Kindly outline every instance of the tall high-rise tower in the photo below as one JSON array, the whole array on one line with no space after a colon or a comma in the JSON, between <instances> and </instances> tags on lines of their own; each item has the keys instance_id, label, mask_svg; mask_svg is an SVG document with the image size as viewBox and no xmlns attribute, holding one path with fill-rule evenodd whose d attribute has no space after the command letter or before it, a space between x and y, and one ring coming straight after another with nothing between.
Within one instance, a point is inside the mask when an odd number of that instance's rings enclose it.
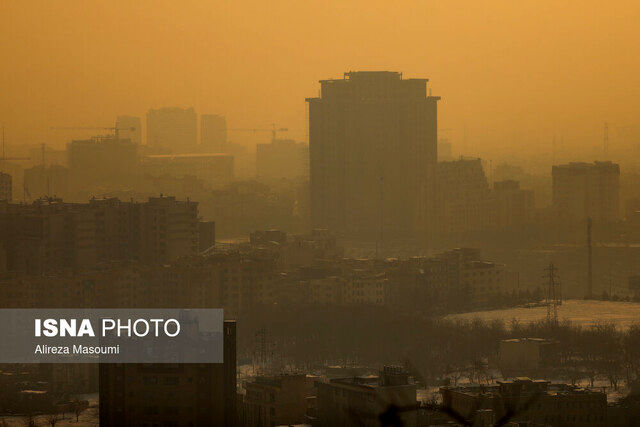
<instances>
[{"instance_id":1,"label":"tall high-rise tower","mask_svg":"<svg viewBox=\"0 0 640 427\"><path fill-rule=\"evenodd\" d=\"M431 213L437 157L437 102L440 98L427 95L427 79L403 79L400 72L349 72L341 79L321 81L321 97L307 99L309 106L309 135L312 226L319 228L328 228L346 235L369 237L378 240L397 237L413 236L424 231Z\"/></svg>"}]
</instances>

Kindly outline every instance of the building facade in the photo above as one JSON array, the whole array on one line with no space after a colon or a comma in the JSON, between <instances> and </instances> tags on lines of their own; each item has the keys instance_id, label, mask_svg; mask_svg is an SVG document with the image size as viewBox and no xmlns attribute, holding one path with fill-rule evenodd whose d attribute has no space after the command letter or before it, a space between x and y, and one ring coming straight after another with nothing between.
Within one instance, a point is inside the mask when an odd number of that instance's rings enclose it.
<instances>
[{"instance_id":1,"label":"building facade","mask_svg":"<svg viewBox=\"0 0 640 427\"><path fill-rule=\"evenodd\" d=\"M311 209L312 227L327 228L342 234L379 238L380 233L388 238L411 236L425 229L434 189L434 178L437 159L437 102L440 98L427 95L427 79L403 79L400 72L347 72L342 79L322 80L320 97L307 99L309 107L309 130Z\"/></svg>"},{"instance_id":2,"label":"building facade","mask_svg":"<svg viewBox=\"0 0 640 427\"><path fill-rule=\"evenodd\" d=\"M616 221L620 219L620 170L619 165L609 161L603 162L597 162L591 163L571 163L552 167L553 191L553 208L559 220L564 221L583 221L589 218L596 222Z\"/></svg>"},{"instance_id":3,"label":"building facade","mask_svg":"<svg viewBox=\"0 0 640 427\"><path fill-rule=\"evenodd\" d=\"M197 115L193 108L184 109L176 107L165 107L167 108L153 109L149 110L146 117L147 125L147 146L157 154L175 154L194 153L197 149Z\"/></svg>"},{"instance_id":4,"label":"building facade","mask_svg":"<svg viewBox=\"0 0 640 427\"><path fill-rule=\"evenodd\" d=\"M486 226L488 215L488 201L490 190L483 168L481 159L462 159L437 163L437 196L436 200L437 210L437 231L441 233L461 233L481 230Z\"/></svg>"},{"instance_id":5,"label":"building facade","mask_svg":"<svg viewBox=\"0 0 640 427\"><path fill-rule=\"evenodd\" d=\"M201 131L201 151L207 153L228 153L229 148L227 145L227 128L226 119L223 115L203 114L200 119Z\"/></svg>"},{"instance_id":6,"label":"building facade","mask_svg":"<svg viewBox=\"0 0 640 427\"><path fill-rule=\"evenodd\" d=\"M379 376L354 377L334 379L327 382L317 382L317 421L312 425L337 427L358 425L363 426L381 426L380 416L388 410L391 405L404 409L398 414L404 426L414 426L417 422L417 386L411 382L409 376L402 368L385 366Z\"/></svg>"},{"instance_id":7,"label":"building facade","mask_svg":"<svg viewBox=\"0 0 640 427\"><path fill-rule=\"evenodd\" d=\"M538 425L569 426L607 426L607 398L605 393L587 390L564 384L552 384L548 381L519 378L513 381L503 381L493 385L472 385L457 387L444 387L440 389L444 406L456 412L466 419L474 419L482 411L492 411L494 419L499 420L506 415L509 410L513 411L510 422L531 423Z\"/></svg>"},{"instance_id":8,"label":"building facade","mask_svg":"<svg viewBox=\"0 0 640 427\"><path fill-rule=\"evenodd\" d=\"M250 381L245 382L243 386L246 391L243 400L242 423L243 427L251 427L304 424L308 423L308 413L312 405L312 401L315 396L314 377L303 374L281 375L269 377L258 377Z\"/></svg>"},{"instance_id":9,"label":"building facade","mask_svg":"<svg viewBox=\"0 0 640 427\"><path fill-rule=\"evenodd\" d=\"M236 390L236 328L235 321L224 321L224 362L219 364L116 364L104 363L99 365L99 403L100 425L111 426L150 426L157 425L192 426L216 425L233 427L237 425Z\"/></svg>"}]
</instances>

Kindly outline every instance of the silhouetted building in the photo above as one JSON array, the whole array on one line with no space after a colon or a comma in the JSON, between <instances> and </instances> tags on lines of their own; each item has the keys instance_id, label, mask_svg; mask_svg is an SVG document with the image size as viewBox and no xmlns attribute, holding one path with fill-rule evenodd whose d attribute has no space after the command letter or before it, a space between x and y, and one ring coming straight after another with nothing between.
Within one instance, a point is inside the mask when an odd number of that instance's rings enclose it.
<instances>
[{"instance_id":1,"label":"silhouetted building","mask_svg":"<svg viewBox=\"0 0 640 427\"><path fill-rule=\"evenodd\" d=\"M221 186L232 181L234 174L234 157L228 154L212 153L193 153L189 154L150 155L143 157L141 166L144 173L154 177L160 177L167 175L176 178L183 178L187 176L193 176L203 181L207 186L212 187Z\"/></svg>"},{"instance_id":2,"label":"silhouetted building","mask_svg":"<svg viewBox=\"0 0 640 427\"><path fill-rule=\"evenodd\" d=\"M159 154L163 154L170 153L174 154L187 153L194 153L197 149L197 115L193 108L184 109L176 107L168 107L159 109L150 109L147 114L147 146Z\"/></svg>"},{"instance_id":3,"label":"silhouetted building","mask_svg":"<svg viewBox=\"0 0 640 427\"><path fill-rule=\"evenodd\" d=\"M462 159L448 162L438 162L437 167L437 230L441 233L460 233L480 230L486 225L488 213L487 206L489 191L489 186L482 165L481 159Z\"/></svg>"},{"instance_id":4,"label":"silhouetted building","mask_svg":"<svg viewBox=\"0 0 640 427\"><path fill-rule=\"evenodd\" d=\"M135 144L139 146L142 142L142 129L141 118L133 116L122 115L117 117L116 122L116 127L119 134L119 139L128 139Z\"/></svg>"},{"instance_id":5,"label":"silhouetted building","mask_svg":"<svg viewBox=\"0 0 640 427\"><path fill-rule=\"evenodd\" d=\"M582 221L589 217L596 221L617 221L620 216L619 196L620 190L620 170L619 165L609 161L603 162L596 161L592 164L588 163L571 163L552 167L553 187L553 207L558 219L566 221Z\"/></svg>"},{"instance_id":6,"label":"silhouetted building","mask_svg":"<svg viewBox=\"0 0 640 427\"><path fill-rule=\"evenodd\" d=\"M302 374L292 375L287 374L269 377L258 377L243 384L246 393L243 399L242 424L245 427L271 426L305 424L309 422L308 415L313 406L316 392L314 385L314 377Z\"/></svg>"},{"instance_id":7,"label":"silhouetted building","mask_svg":"<svg viewBox=\"0 0 640 427\"><path fill-rule=\"evenodd\" d=\"M527 190L521 189L518 181L510 180L494 182L492 194L492 208L490 221L491 225L499 229L511 229L533 223L534 217L534 194L532 190Z\"/></svg>"},{"instance_id":8,"label":"silhouetted building","mask_svg":"<svg viewBox=\"0 0 640 427\"><path fill-rule=\"evenodd\" d=\"M264 144L258 144L256 148L256 161L257 177L264 179L283 179L308 178L308 159L309 153L308 146L303 143L298 143L293 140L283 139L276 139L270 143Z\"/></svg>"},{"instance_id":9,"label":"silhouetted building","mask_svg":"<svg viewBox=\"0 0 640 427\"><path fill-rule=\"evenodd\" d=\"M129 185L135 175L138 165L138 157L137 146L129 139L117 138L113 136L105 136L103 137L96 137L86 140L75 140L68 144L67 148L69 159L69 167L71 182L74 188L81 190L93 190L98 187Z\"/></svg>"},{"instance_id":10,"label":"silhouetted building","mask_svg":"<svg viewBox=\"0 0 640 427\"><path fill-rule=\"evenodd\" d=\"M100 426L141 426L150 425L199 426L237 426L236 391L236 321L225 321L223 330L224 362L219 364L100 364L99 401Z\"/></svg>"},{"instance_id":11,"label":"silhouetted building","mask_svg":"<svg viewBox=\"0 0 640 427\"><path fill-rule=\"evenodd\" d=\"M0 172L0 200L8 201L12 201L12 176L6 173Z\"/></svg>"},{"instance_id":12,"label":"silhouetted building","mask_svg":"<svg viewBox=\"0 0 640 427\"><path fill-rule=\"evenodd\" d=\"M174 197L153 197L144 203L122 202L116 198L106 199L93 199L88 203L66 203L59 199L40 199L31 204L0 203L0 239L7 256L7 270L40 273L71 268L77 269L91 267L99 261L123 260L140 261L147 264L164 264L181 257L197 255L199 234L197 202L185 201L176 201Z\"/></svg>"},{"instance_id":13,"label":"silhouetted building","mask_svg":"<svg viewBox=\"0 0 640 427\"><path fill-rule=\"evenodd\" d=\"M428 211L432 206L437 150L437 102L440 98L427 95L427 79L403 79L400 72L349 72L341 79L321 81L321 93L319 98L309 98L309 135L312 227L327 228L345 234L389 237L408 236L423 230L427 224Z\"/></svg>"},{"instance_id":14,"label":"silhouetted building","mask_svg":"<svg viewBox=\"0 0 640 427\"><path fill-rule=\"evenodd\" d=\"M317 422L313 425L324 426L381 426L381 414L388 412L393 407L404 409L388 416L396 415L402 424L382 423L384 425L399 425L412 426L417 424L417 386L411 382L408 374L402 368L385 366L379 376L370 376L333 379L326 383L317 382Z\"/></svg>"},{"instance_id":15,"label":"silhouetted building","mask_svg":"<svg viewBox=\"0 0 640 427\"><path fill-rule=\"evenodd\" d=\"M228 153L229 148L227 145L227 130L226 119L223 115L203 114L200 119L201 127L201 151L208 153Z\"/></svg>"},{"instance_id":16,"label":"silhouetted building","mask_svg":"<svg viewBox=\"0 0 640 427\"><path fill-rule=\"evenodd\" d=\"M606 426L607 398L605 393L588 390L565 384L552 384L548 381L542 380L532 380L528 378L519 378L513 381L505 381L499 382L495 385L472 385L457 387L442 387L440 391L442 395L444 406L456 412L466 419L472 419L478 410L492 410L496 419L501 419L511 410L510 422L531 423L538 425L569 426Z\"/></svg>"},{"instance_id":17,"label":"silhouetted building","mask_svg":"<svg viewBox=\"0 0 640 427\"><path fill-rule=\"evenodd\" d=\"M537 338L519 338L517 339L509 339L501 341L499 347L499 357L498 364L503 377L526 376L539 376L541 369L556 367L560 362L560 356L558 343L547 339Z\"/></svg>"},{"instance_id":18,"label":"silhouetted building","mask_svg":"<svg viewBox=\"0 0 640 427\"><path fill-rule=\"evenodd\" d=\"M22 271L34 274L66 269L75 269L95 264L97 259L96 254L95 221L88 209L78 208L78 205L65 203L58 199L38 199L32 205L0 203L0 240L5 248L7 269L11 271Z\"/></svg>"}]
</instances>

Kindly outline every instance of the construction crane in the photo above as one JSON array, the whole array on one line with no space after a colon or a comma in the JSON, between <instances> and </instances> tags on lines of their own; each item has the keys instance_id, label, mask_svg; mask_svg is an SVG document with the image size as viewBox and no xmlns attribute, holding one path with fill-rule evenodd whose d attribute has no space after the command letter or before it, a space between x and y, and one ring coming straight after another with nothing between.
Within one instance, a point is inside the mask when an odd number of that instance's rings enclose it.
<instances>
[{"instance_id":1,"label":"construction crane","mask_svg":"<svg viewBox=\"0 0 640 427\"><path fill-rule=\"evenodd\" d=\"M135 127L123 128L119 128L115 126L111 127L51 127L52 130L104 130L113 131L116 140L119 140L119 131L123 130L134 131L137 129Z\"/></svg>"},{"instance_id":2,"label":"construction crane","mask_svg":"<svg viewBox=\"0 0 640 427\"><path fill-rule=\"evenodd\" d=\"M272 128L271 129L249 128L235 128L227 129L227 131L248 131L256 133L259 132L271 132L272 134L272 142L275 142L277 138L277 132L287 132L289 128L276 128L276 124L272 124Z\"/></svg>"}]
</instances>

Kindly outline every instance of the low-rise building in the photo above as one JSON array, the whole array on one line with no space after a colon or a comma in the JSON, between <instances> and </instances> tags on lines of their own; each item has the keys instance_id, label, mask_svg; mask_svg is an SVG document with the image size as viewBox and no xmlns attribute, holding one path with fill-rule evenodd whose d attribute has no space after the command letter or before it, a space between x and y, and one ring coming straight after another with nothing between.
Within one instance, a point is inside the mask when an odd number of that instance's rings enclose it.
<instances>
[{"instance_id":1,"label":"low-rise building","mask_svg":"<svg viewBox=\"0 0 640 427\"><path fill-rule=\"evenodd\" d=\"M513 339L501 340L499 347L499 356L498 365L504 377L523 376L531 376L536 374L540 370L554 366L559 360L558 343L551 340L540 338L517 338Z\"/></svg>"},{"instance_id":2,"label":"low-rise building","mask_svg":"<svg viewBox=\"0 0 640 427\"><path fill-rule=\"evenodd\" d=\"M323 426L381 426L381 416L387 414L398 417L404 426L415 426L417 422L418 407L417 402L417 390L408 373L403 368L385 366L378 376L353 377L337 379L333 379L328 382L317 382L317 419L314 425ZM400 408L392 415L388 412L393 408Z\"/></svg>"},{"instance_id":3,"label":"low-rise building","mask_svg":"<svg viewBox=\"0 0 640 427\"><path fill-rule=\"evenodd\" d=\"M476 384L457 387L442 387L440 391L444 406L469 420L473 420L480 410L492 410L496 419L500 419L511 412L511 422L527 422L539 425L568 426L605 426L607 422L607 399L605 393L593 391L565 384L553 384L545 380L532 380L528 378L519 378L513 381L504 381L491 385L482 385Z\"/></svg>"},{"instance_id":4,"label":"low-rise building","mask_svg":"<svg viewBox=\"0 0 640 427\"><path fill-rule=\"evenodd\" d=\"M257 377L250 381L245 382L243 386L246 391L243 402L242 426L249 427L303 424L309 422L308 415L312 402L315 398L315 377L302 374L292 375L286 375L270 376L272 377Z\"/></svg>"}]
</instances>

